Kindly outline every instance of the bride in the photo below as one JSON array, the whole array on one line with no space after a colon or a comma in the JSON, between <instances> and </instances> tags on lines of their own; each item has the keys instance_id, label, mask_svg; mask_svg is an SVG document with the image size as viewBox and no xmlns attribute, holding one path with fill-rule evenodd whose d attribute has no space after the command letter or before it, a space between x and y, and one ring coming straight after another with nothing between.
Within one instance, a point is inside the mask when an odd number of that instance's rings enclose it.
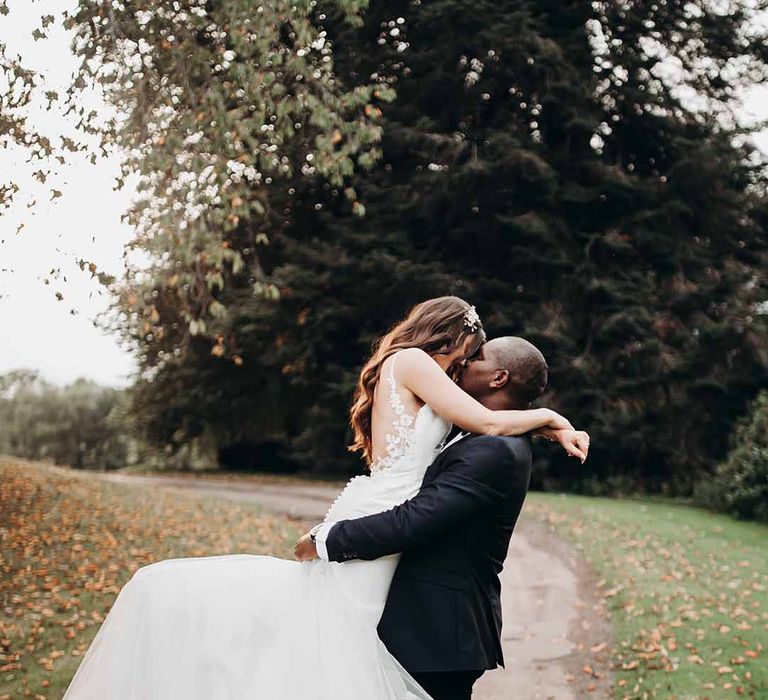
<instances>
[{"instance_id":1,"label":"bride","mask_svg":"<svg viewBox=\"0 0 768 700\"><path fill-rule=\"evenodd\" d=\"M429 696L385 648L376 631L399 555L341 564L318 560L301 563L262 555L238 554L164 560L139 568L118 595L64 695L64 700L427 700ZM386 510L416 495L425 473L453 424L472 432L511 435L538 430L558 440L574 455L579 450L566 436L572 428L567 419L548 409L489 411L460 389L454 381L463 363L476 354L486 337L474 308L458 297L446 296L419 303L377 343L360 376L351 415L355 441L351 449L362 450L371 472L351 479L327 513L326 521L354 518Z\"/></svg>"}]
</instances>

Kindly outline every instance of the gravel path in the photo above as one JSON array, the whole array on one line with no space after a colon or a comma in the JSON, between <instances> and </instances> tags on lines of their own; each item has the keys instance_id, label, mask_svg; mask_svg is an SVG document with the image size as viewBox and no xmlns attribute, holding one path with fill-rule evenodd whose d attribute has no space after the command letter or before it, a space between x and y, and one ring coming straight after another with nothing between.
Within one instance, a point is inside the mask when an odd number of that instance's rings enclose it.
<instances>
[{"instance_id":1,"label":"gravel path","mask_svg":"<svg viewBox=\"0 0 768 700\"><path fill-rule=\"evenodd\" d=\"M610 641L610 628L594 575L587 565L567 543L551 534L542 523L526 517L524 510L512 539L502 578L503 642L506 668L488 672L475 685L473 700L574 700L611 697L611 676L606 655L601 653ZM267 483L247 478L222 479L179 476L104 473L100 478L117 483L199 491L238 501L252 502L272 511L310 522L320 522L338 492L339 486L309 484L287 480Z\"/></svg>"}]
</instances>

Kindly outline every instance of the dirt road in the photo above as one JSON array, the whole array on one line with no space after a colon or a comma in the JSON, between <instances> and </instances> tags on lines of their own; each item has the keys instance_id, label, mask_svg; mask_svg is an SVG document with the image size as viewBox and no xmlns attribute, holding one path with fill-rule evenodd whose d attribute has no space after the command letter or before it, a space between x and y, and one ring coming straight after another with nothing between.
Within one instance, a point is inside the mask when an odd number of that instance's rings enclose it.
<instances>
[{"instance_id":1,"label":"dirt road","mask_svg":"<svg viewBox=\"0 0 768 700\"><path fill-rule=\"evenodd\" d=\"M609 640L610 630L602 600L599 596L594 576L588 566L567 543L551 534L543 524L527 516L524 509L512 539L502 578L503 642L506 668L488 672L475 685L474 700L574 700L610 697L611 680L607 660L600 652L600 645ZM112 482L175 489L191 489L238 501L252 502L272 511L310 522L321 521L340 487L279 480L271 484L247 479L224 479L158 475L146 476L106 473L100 477Z\"/></svg>"}]
</instances>

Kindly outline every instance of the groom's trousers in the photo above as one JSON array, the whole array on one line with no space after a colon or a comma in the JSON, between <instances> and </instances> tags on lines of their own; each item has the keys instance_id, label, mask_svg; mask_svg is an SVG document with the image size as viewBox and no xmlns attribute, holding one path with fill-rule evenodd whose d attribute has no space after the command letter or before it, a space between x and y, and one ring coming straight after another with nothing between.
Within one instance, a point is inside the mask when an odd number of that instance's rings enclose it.
<instances>
[{"instance_id":1,"label":"groom's trousers","mask_svg":"<svg viewBox=\"0 0 768 700\"><path fill-rule=\"evenodd\" d=\"M470 700L472 693L472 687L476 680L482 675L484 671L476 671L434 672L415 673L411 674L423 689L435 700Z\"/></svg>"}]
</instances>

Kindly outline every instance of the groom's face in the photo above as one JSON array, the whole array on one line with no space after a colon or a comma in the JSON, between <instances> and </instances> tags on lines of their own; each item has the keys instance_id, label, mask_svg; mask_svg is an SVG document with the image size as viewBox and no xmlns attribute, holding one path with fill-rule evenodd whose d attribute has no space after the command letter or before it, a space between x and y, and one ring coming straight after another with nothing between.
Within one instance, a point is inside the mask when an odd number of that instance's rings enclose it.
<instances>
[{"instance_id":1,"label":"groom's face","mask_svg":"<svg viewBox=\"0 0 768 700\"><path fill-rule=\"evenodd\" d=\"M497 363L493 362L493 355L492 340L482 345L473 357L468 359L458 379L458 385L465 391L475 398L480 398L492 392L491 383L498 369Z\"/></svg>"}]
</instances>

